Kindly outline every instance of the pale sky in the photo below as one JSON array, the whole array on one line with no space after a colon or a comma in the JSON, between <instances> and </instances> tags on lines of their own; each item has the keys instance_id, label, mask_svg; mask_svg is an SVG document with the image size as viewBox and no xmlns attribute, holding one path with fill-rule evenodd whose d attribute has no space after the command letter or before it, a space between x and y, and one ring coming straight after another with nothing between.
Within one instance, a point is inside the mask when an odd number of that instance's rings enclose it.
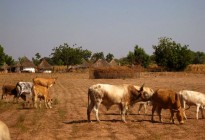
<instances>
[{"instance_id":1,"label":"pale sky","mask_svg":"<svg viewBox=\"0 0 205 140\"><path fill-rule=\"evenodd\" d=\"M184 45L189 45L189 49L196 51L201 51L205 52L205 0L0 0L0 44L5 48L5 53L11 56L16 60L20 57L26 56L31 59L37 52L41 54L42 57L47 57L52 53L52 49L61 45L62 44L67 43L71 46L76 43L77 45L94 52L104 52L105 57L108 53L112 53L117 58L125 57L129 51L133 51L135 46L138 45L144 49L146 53L151 54L154 52L152 45L157 45L159 37L170 37L175 41Z\"/></svg>"}]
</instances>

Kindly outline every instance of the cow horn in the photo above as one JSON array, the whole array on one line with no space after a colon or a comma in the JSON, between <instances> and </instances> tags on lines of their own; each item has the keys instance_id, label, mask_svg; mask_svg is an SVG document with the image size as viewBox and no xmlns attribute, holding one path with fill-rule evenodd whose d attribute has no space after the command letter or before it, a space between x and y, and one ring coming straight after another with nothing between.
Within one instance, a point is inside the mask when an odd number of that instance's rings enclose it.
<instances>
[{"instance_id":1,"label":"cow horn","mask_svg":"<svg viewBox=\"0 0 205 140\"><path fill-rule=\"evenodd\" d=\"M144 82L140 89L140 91L143 91L144 85L145 85Z\"/></svg>"}]
</instances>

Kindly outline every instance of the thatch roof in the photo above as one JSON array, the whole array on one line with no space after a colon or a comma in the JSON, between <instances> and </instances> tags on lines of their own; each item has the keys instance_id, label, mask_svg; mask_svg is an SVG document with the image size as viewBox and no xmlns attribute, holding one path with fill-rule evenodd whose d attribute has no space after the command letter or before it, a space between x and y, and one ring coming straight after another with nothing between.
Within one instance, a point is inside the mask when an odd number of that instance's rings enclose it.
<instances>
[{"instance_id":1,"label":"thatch roof","mask_svg":"<svg viewBox=\"0 0 205 140\"><path fill-rule=\"evenodd\" d=\"M30 61L26 56L25 59L21 62L20 63L22 67L37 67L32 63L34 62Z\"/></svg>"},{"instance_id":2,"label":"thatch roof","mask_svg":"<svg viewBox=\"0 0 205 140\"><path fill-rule=\"evenodd\" d=\"M112 59L109 64L111 65L109 66L119 66L119 64L113 59Z\"/></svg>"},{"instance_id":3,"label":"thatch roof","mask_svg":"<svg viewBox=\"0 0 205 140\"><path fill-rule=\"evenodd\" d=\"M47 59L42 59L41 63L38 65L39 70L40 69L47 70L52 70L53 67L45 60Z\"/></svg>"},{"instance_id":4,"label":"thatch roof","mask_svg":"<svg viewBox=\"0 0 205 140\"><path fill-rule=\"evenodd\" d=\"M92 66L95 67L109 67L110 66L108 62L106 60L100 59L99 60L95 62Z\"/></svg>"}]
</instances>

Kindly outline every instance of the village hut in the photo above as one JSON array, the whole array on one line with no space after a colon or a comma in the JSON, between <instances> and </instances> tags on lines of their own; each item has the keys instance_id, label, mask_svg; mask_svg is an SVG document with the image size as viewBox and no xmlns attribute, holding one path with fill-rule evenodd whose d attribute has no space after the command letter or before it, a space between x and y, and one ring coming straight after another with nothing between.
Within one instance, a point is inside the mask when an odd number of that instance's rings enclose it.
<instances>
[{"instance_id":1,"label":"village hut","mask_svg":"<svg viewBox=\"0 0 205 140\"><path fill-rule=\"evenodd\" d=\"M119 64L113 59L112 59L109 64L110 64L111 67L119 66Z\"/></svg>"},{"instance_id":2,"label":"village hut","mask_svg":"<svg viewBox=\"0 0 205 140\"><path fill-rule=\"evenodd\" d=\"M96 61L96 62L91 66L95 68L98 67L110 67L110 65L107 61L103 59L100 59Z\"/></svg>"},{"instance_id":3,"label":"village hut","mask_svg":"<svg viewBox=\"0 0 205 140\"><path fill-rule=\"evenodd\" d=\"M36 66L32 63L34 62L30 61L26 56L25 59L22 60L22 62L20 62L20 68L21 72L28 72L35 73L35 68Z\"/></svg>"},{"instance_id":4,"label":"village hut","mask_svg":"<svg viewBox=\"0 0 205 140\"><path fill-rule=\"evenodd\" d=\"M8 73L8 69L9 67L5 62L4 65L1 66L0 69L1 72Z\"/></svg>"},{"instance_id":5,"label":"village hut","mask_svg":"<svg viewBox=\"0 0 205 140\"><path fill-rule=\"evenodd\" d=\"M42 59L39 65L38 66L38 70L39 72L48 73L52 73L53 67L45 60L47 59Z\"/></svg>"}]
</instances>

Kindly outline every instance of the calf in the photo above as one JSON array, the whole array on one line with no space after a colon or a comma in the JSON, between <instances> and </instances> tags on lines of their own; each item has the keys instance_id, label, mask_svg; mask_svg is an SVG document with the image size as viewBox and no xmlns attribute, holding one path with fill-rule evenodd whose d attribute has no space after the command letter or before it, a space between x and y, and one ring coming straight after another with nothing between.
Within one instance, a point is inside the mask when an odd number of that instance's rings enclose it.
<instances>
[{"instance_id":1,"label":"calf","mask_svg":"<svg viewBox=\"0 0 205 140\"><path fill-rule=\"evenodd\" d=\"M140 90L144 89L143 88L143 86L138 90L132 85L118 85L100 84L95 84L97 85L92 85L88 90L88 100L87 117L89 122L90 120L90 114L93 109L94 108L96 120L99 122L100 122L98 115L98 110L101 103L109 110L110 107L115 104L119 106L121 113L121 117L123 122L126 122L125 117L126 111L128 110L129 106L131 106L137 102L140 99L141 95Z\"/></svg>"},{"instance_id":2,"label":"calf","mask_svg":"<svg viewBox=\"0 0 205 140\"><path fill-rule=\"evenodd\" d=\"M196 119L198 119L198 115L199 109L201 110L202 118L204 118L203 109L205 105L205 95L202 93L194 91L185 90L181 90L179 93L181 100L182 106L185 110L185 106L186 104L190 106L195 106L197 107L196 114ZM187 118L184 110L184 116L186 120Z\"/></svg>"},{"instance_id":3,"label":"calf","mask_svg":"<svg viewBox=\"0 0 205 140\"><path fill-rule=\"evenodd\" d=\"M57 78L42 78L36 77L38 78L34 78L33 81L34 84L44 86L48 88L53 86L55 83Z\"/></svg>"},{"instance_id":4,"label":"calf","mask_svg":"<svg viewBox=\"0 0 205 140\"><path fill-rule=\"evenodd\" d=\"M171 90L165 89L159 89L155 91L152 97L153 108L152 109L152 116L151 121L155 121L154 120L153 116L156 109L157 109L157 114L158 112L160 122L162 122L161 115L161 110L164 109L169 109L171 113L171 117L170 119L174 124L174 112L176 112L176 115L178 120L180 124L182 124L184 123L183 118L183 110L181 106L179 94Z\"/></svg>"},{"instance_id":5,"label":"calf","mask_svg":"<svg viewBox=\"0 0 205 140\"><path fill-rule=\"evenodd\" d=\"M40 100L40 106L39 106L41 109L41 100L43 99L45 103L46 108L52 108L52 99L50 97L49 92L47 87L42 86L38 85L34 85L32 89L33 93L33 97L34 107L37 108L38 108L37 106L37 102L39 98Z\"/></svg>"},{"instance_id":6,"label":"calf","mask_svg":"<svg viewBox=\"0 0 205 140\"><path fill-rule=\"evenodd\" d=\"M0 122L0 140L10 140L10 133L8 128L6 124L1 121Z\"/></svg>"}]
</instances>

